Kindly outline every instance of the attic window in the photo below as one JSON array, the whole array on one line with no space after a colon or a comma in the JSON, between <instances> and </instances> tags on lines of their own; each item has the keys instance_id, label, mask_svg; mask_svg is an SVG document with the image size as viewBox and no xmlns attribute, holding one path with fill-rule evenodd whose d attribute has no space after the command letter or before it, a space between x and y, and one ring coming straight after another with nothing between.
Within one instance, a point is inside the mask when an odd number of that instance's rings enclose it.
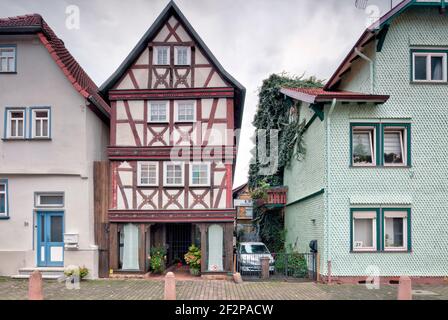
<instances>
[{"instance_id":1,"label":"attic window","mask_svg":"<svg viewBox=\"0 0 448 320\"><path fill-rule=\"evenodd\" d=\"M0 73L12 73L16 72L16 47L14 46L3 46L1 47L0 48Z\"/></svg>"},{"instance_id":2,"label":"attic window","mask_svg":"<svg viewBox=\"0 0 448 320\"><path fill-rule=\"evenodd\" d=\"M154 64L157 65L168 65L170 60L169 47L155 47L154 56Z\"/></svg>"},{"instance_id":3,"label":"attic window","mask_svg":"<svg viewBox=\"0 0 448 320\"><path fill-rule=\"evenodd\" d=\"M447 52L422 52L413 52L413 82L447 82Z\"/></svg>"}]
</instances>

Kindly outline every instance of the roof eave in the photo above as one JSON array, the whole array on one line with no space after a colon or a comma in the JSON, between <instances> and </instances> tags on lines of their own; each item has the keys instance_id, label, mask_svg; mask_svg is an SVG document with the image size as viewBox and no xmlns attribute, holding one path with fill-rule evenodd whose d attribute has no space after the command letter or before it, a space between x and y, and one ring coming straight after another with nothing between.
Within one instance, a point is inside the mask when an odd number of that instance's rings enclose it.
<instances>
[{"instance_id":1,"label":"roof eave","mask_svg":"<svg viewBox=\"0 0 448 320\"><path fill-rule=\"evenodd\" d=\"M42 31L42 27L40 26L18 26L16 27L0 27L0 35L17 35L30 34L34 34Z\"/></svg>"}]
</instances>

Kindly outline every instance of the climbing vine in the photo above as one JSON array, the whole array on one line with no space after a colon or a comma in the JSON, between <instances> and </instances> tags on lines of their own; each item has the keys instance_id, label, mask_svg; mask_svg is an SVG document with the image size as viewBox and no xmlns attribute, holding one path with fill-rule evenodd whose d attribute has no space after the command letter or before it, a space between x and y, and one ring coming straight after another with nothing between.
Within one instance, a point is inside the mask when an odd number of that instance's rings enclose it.
<instances>
[{"instance_id":1,"label":"climbing vine","mask_svg":"<svg viewBox=\"0 0 448 320\"><path fill-rule=\"evenodd\" d=\"M263 139L266 146L266 157L270 158L270 130L278 130L278 148L272 148L273 152L278 152L278 170L269 175L261 175L259 170L270 164L263 163L257 158L258 151L257 134L253 139L255 147L252 151L253 160L249 168L249 188L254 199L265 199L266 191L269 187L279 186L283 184L283 171L289 164L292 159L301 160L305 154L306 150L302 137L305 130L305 122L301 122L292 114L297 113L297 108L294 101L280 92L280 88L287 87L292 88L297 87L308 88L324 86L322 81L312 77L306 79L302 76L291 76L285 73L273 74L264 80L258 94L259 101L253 123L256 130L265 129ZM262 206L254 205L254 223L257 227L260 238L274 253L284 250L285 233L283 225L283 214L274 214Z\"/></svg>"}]
</instances>

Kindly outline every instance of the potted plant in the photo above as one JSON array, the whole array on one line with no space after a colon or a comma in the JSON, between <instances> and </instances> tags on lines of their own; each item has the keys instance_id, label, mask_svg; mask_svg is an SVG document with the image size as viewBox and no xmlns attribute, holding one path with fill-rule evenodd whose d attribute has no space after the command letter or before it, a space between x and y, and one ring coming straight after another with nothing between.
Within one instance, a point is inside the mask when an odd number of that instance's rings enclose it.
<instances>
[{"instance_id":1,"label":"potted plant","mask_svg":"<svg viewBox=\"0 0 448 320\"><path fill-rule=\"evenodd\" d=\"M84 266L83 267L73 266L68 266L64 271L64 275L68 278L72 277L71 281L73 284L75 280L75 276L79 276L79 280L81 280L85 278L88 274L89 273L88 269Z\"/></svg>"},{"instance_id":2,"label":"potted plant","mask_svg":"<svg viewBox=\"0 0 448 320\"><path fill-rule=\"evenodd\" d=\"M160 274L164 272L165 270L166 250L164 246L155 246L157 247L152 247L150 250L150 268L153 273Z\"/></svg>"},{"instance_id":3,"label":"potted plant","mask_svg":"<svg viewBox=\"0 0 448 320\"><path fill-rule=\"evenodd\" d=\"M201 251L198 247L193 244L189 247L189 248L188 252L184 255L184 258L186 262L189 266L190 273L195 276L197 276L200 274L201 260Z\"/></svg>"}]
</instances>

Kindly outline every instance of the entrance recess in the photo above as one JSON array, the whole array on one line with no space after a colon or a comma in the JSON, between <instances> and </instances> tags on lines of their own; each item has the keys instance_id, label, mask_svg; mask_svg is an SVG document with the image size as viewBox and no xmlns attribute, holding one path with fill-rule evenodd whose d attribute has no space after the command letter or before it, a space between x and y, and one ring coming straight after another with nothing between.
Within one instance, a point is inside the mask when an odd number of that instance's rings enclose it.
<instances>
[{"instance_id":1,"label":"entrance recess","mask_svg":"<svg viewBox=\"0 0 448 320\"><path fill-rule=\"evenodd\" d=\"M189 247L192 243L192 225L187 223L175 223L171 224L166 224L166 242L168 246L167 255L167 264L171 265L176 262L181 261L183 262L185 253L187 253Z\"/></svg>"},{"instance_id":2,"label":"entrance recess","mask_svg":"<svg viewBox=\"0 0 448 320\"><path fill-rule=\"evenodd\" d=\"M39 211L37 215L37 265L40 267L62 267L64 264L64 244L63 240L64 224L64 217L63 212L49 212Z\"/></svg>"}]
</instances>

